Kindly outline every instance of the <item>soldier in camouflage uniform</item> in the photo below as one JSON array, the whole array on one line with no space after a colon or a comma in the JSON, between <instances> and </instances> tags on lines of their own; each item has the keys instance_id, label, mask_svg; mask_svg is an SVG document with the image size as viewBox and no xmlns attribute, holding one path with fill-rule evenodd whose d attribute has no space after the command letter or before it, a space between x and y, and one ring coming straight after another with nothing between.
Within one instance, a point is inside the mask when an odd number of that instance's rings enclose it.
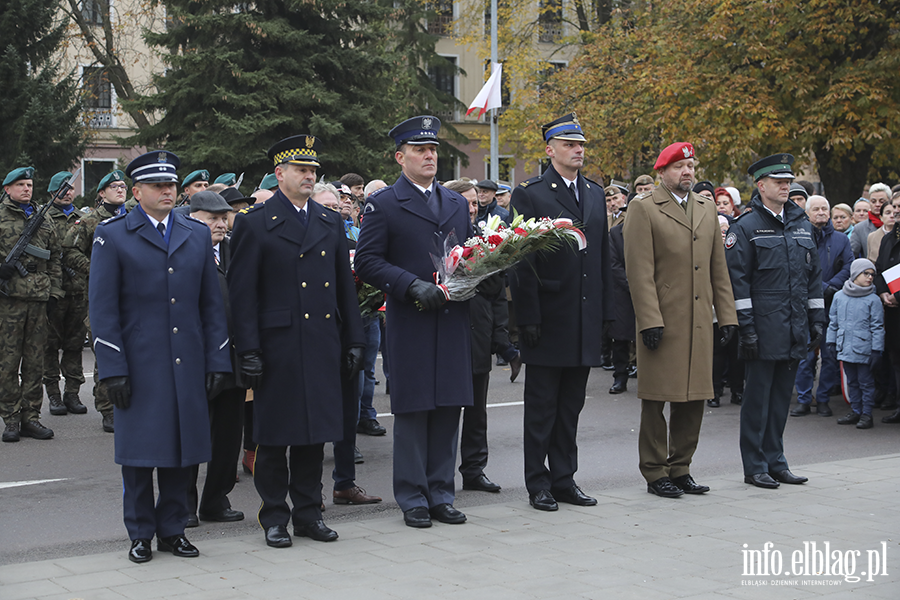
<instances>
[{"instance_id":1,"label":"soldier in camouflage uniform","mask_svg":"<svg viewBox=\"0 0 900 600\"><path fill-rule=\"evenodd\" d=\"M124 206L127 190L123 171L117 170L104 177L98 185L98 206L88 215L81 218L70 228L62 244L63 250L63 266L73 272L80 285L87 292L93 237L95 229L100 222L125 212ZM96 410L101 413L103 431L114 433L113 405L108 398L105 385L99 381L96 359L93 373L94 385L93 392Z\"/></svg>"},{"instance_id":2,"label":"soldier in camouflage uniform","mask_svg":"<svg viewBox=\"0 0 900 600\"><path fill-rule=\"evenodd\" d=\"M65 295L61 287L60 245L54 228L46 221L36 232L20 262L28 271L27 276L22 276L14 266L0 262L0 278L4 283L6 295L0 295L0 415L5 423L2 442L17 442L23 436L39 439L51 439L54 432L39 422L43 397L41 383L44 351L47 343L48 310ZM39 208L32 202L33 182L33 167L21 167L10 172L3 181L3 198L0 204L0 259L6 258L22 234L28 218Z\"/></svg>"},{"instance_id":3,"label":"soldier in camouflage uniform","mask_svg":"<svg viewBox=\"0 0 900 600\"><path fill-rule=\"evenodd\" d=\"M87 297L84 277L78 278L72 269L62 267L62 287L65 295L48 314L49 325L48 338L44 359L43 382L46 389L52 415L85 414L88 410L79 400L79 389L85 382L82 363L83 344L86 332L84 321L87 314ZM57 237L61 242L81 214L72 204L75 194L74 189L70 189L63 197L57 199L46 213L45 220L56 229ZM61 172L52 177L48 192L54 196L64 182L71 178L71 173ZM61 396L59 387L60 371L65 381L64 392ZM63 355L60 361L60 349Z\"/></svg>"}]
</instances>

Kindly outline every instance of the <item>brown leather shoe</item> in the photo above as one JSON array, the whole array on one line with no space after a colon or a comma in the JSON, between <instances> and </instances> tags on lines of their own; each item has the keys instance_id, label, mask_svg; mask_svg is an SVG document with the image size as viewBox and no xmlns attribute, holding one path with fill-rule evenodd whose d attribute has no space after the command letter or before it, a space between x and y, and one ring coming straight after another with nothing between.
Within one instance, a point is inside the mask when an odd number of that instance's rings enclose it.
<instances>
[{"instance_id":1,"label":"brown leather shoe","mask_svg":"<svg viewBox=\"0 0 900 600\"><path fill-rule=\"evenodd\" d=\"M372 504L382 502L382 498L366 494L364 489L358 486L349 489L340 491L336 490L333 493L333 500L334 504L350 505L361 504Z\"/></svg>"},{"instance_id":2,"label":"brown leather shoe","mask_svg":"<svg viewBox=\"0 0 900 600\"><path fill-rule=\"evenodd\" d=\"M242 467L245 473L252 475L253 473L255 461L255 450L245 450L242 461Z\"/></svg>"}]
</instances>

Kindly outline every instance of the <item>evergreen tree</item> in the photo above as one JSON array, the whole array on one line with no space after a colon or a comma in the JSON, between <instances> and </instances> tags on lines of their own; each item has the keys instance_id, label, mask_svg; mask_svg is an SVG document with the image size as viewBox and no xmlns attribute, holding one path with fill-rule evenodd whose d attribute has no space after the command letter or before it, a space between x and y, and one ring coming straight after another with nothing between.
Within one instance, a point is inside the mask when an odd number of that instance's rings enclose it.
<instances>
[{"instance_id":1,"label":"evergreen tree","mask_svg":"<svg viewBox=\"0 0 900 600\"><path fill-rule=\"evenodd\" d=\"M59 68L53 57L61 41L65 24L57 19L58 0L5 0L0 16L0 107L0 129L3 139L0 149L0 176L19 166L35 166L36 197L40 198L51 177L58 171L70 169L74 161L83 154L86 144L86 131L82 123L80 99L76 80L70 75L60 77Z\"/></svg>"},{"instance_id":2,"label":"evergreen tree","mask_svg":"<svg viewBox=\"0 0 900 600\"><path fill-rule=\"evenodd\" d=\"M388 177L399 172L393 159L393 145L387 133L396 122L415 114L412 88L422 84L421 78L409 74L409 47L397 44L395 18L408 10L391 2L345 2L341 0L264 0L238 5L226 0L163 0L172 25L163 33L147 33L148 42L166 50L167 72L155 79L157 91L136 101L141 110L162 115L156 123L140 131L130 142L150 147L163 146L182 157L184 172L197 168L207 168L213 176L225 172L246 172L246 181L254 184L274 167L264 153L278 139L308 132L323 139L322 172L336 178L349 170L370 177Z\"/></svg>"}]
</instances>

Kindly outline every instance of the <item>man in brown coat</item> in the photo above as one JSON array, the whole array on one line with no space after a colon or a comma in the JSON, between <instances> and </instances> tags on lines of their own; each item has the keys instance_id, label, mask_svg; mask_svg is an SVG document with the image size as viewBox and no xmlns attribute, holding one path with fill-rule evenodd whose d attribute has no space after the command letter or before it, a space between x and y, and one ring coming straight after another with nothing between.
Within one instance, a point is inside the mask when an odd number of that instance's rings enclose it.
<instances>
[{"instance_id":1,"label":"man in brown coat","mask_svg":"<svg viewBox=\"0 0 900 600\"><path fill-rule=\"evenodd\" d=\"M662 151L655 165L662 184L651 192L637 197L629 204L624 229L626 270L642 344L638 344L638 397L642 399L641 426L639 436L640 471L648 483L648 492L665 497L676 497L686 493L701 494L710 489L695 482L688 471L698 442L705 400L713 397L712 372L713 350L713 305L725 344L733 335L738 322L714 202L691 191L694 180L694 149L690 143L674 143ZM671 403L668 430L663 411L666 401Z\"/></svg>"}]
</instances>

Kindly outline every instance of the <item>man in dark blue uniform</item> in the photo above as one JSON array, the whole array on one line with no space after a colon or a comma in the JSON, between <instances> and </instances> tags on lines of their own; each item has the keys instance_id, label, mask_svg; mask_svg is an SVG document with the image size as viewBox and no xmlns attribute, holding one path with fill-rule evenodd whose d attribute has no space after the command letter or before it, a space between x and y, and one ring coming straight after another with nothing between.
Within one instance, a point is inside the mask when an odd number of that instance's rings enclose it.
<instances>
[{"instance_id":1,"label":"man in dark blue uniform","mask_svg":"<svg viewBox=\"0 0 900 600\"><path fill-rule=\"evenodd\" d=\"M207 398L217 395L231 370L228 337L209 228L199 221L170 212L175 205L178 157L170 152L155 151L132 160L125 172L134 182L132 192L139 205L129 213L103 221L95 230L90 265L89 305L93 342L100 377L115 408L115 461L122 466L124 519L132 544L128 557L136 563L152 559L150 541L156 534L159 549L181 557L198 557L199 551L183 536L189 514L188 495L192 466L210 460L210 437ZM154 506L153 468L160 490Z\"/></svg>"},{"instance_id":2,"label":"man in dark blue uniform","mask_svg":"<svg viewBox=\"0 0 900 600\"><path fill-rule=\"evenodd\" d=\"M758 161L747 169L757 186L746 212L734 221L726 237L726 257L731 278L740 330L739 355L745 362L745 388L741 412L740 442L745 482L763 488L777 488L779 483L798 484L806 482L808 478L792 474L783 453L783 435L798 363L822 341L826 317L821 280L821 269L811 225L803 209L788 201L794 157L789 154L777 154Z\"/></svg>"},{"instance_id":3,"label":"man in dark blue uniform","mask_svg":"<svg viewBox=\"0 0 900 600\"><path fill-rule=\"evenodd\" d=\"M446 524L464 523L467 517L452 506L455 499L454 473L461 406L473 406L469 309L467 302L447 302L442 291L434 282L431 254L439 254L448 235L453 231L461 243L473 234L466 199L436 183L439 120L431 116L417 116L398 125L390 133L397 146L395 157L403 173L394 184L371 195L366 206L354 261L360 279L387 293L386 349L391 370L390 394L394 423L393 484L395 497L404 514L405 523L412 527L431 527L431 517Z\"/></svg>"},{"instance_id":4,"label":"man in dark blue uniform","mask_svg":"<svg viewBox=\"0 0 900 600\"><path fill-rule=\"evenodd\" d=\"M587 380L592 367L602 364L603 322L612 319L609 248L606 203L602 185L585 178L580 172L584 159L585 136L575 114L571 113L541 127L551 165L543 175L521 183L512 194L512 204L523 218L567 218L579 225L587 237L588 247L581 251L567 247L529 259L518 268L510 283L522 347L522 360L526 364L524 434L525 479L531 505L538 510L554 511L558 509L557 501L583 506L594 506L597 501L583 493L574 480L577 464L576 434L579 415L584 405Z\"/></svg>"},{"instance_id":5,"label":"man in dark blue uniform","mask_svg":"<svg viewBox=\"0 0 900 600\"><path fill-rule=\"evenodd\" d=\"M231 242L232 262L228 274L229 294L234 316L235 347L242 360L241 373L246 384L254 389L253 438L257 444L253 480L263 503L257 516L269 547L287 547L293 543L286 526L292 521L294 534L325 542L335 540L339 535L324 524L321 513L321 498L324 443L343 439L342 379L357 377L365 344L349 259L347 240L340 215L310 200L318 166L319 140L308 134L284 138L269 149L268 158L274 162L278 188L268 202L243 209L236 218ZM293 506L287 506L288 493Z\"/></svg>"}]
</instances>

